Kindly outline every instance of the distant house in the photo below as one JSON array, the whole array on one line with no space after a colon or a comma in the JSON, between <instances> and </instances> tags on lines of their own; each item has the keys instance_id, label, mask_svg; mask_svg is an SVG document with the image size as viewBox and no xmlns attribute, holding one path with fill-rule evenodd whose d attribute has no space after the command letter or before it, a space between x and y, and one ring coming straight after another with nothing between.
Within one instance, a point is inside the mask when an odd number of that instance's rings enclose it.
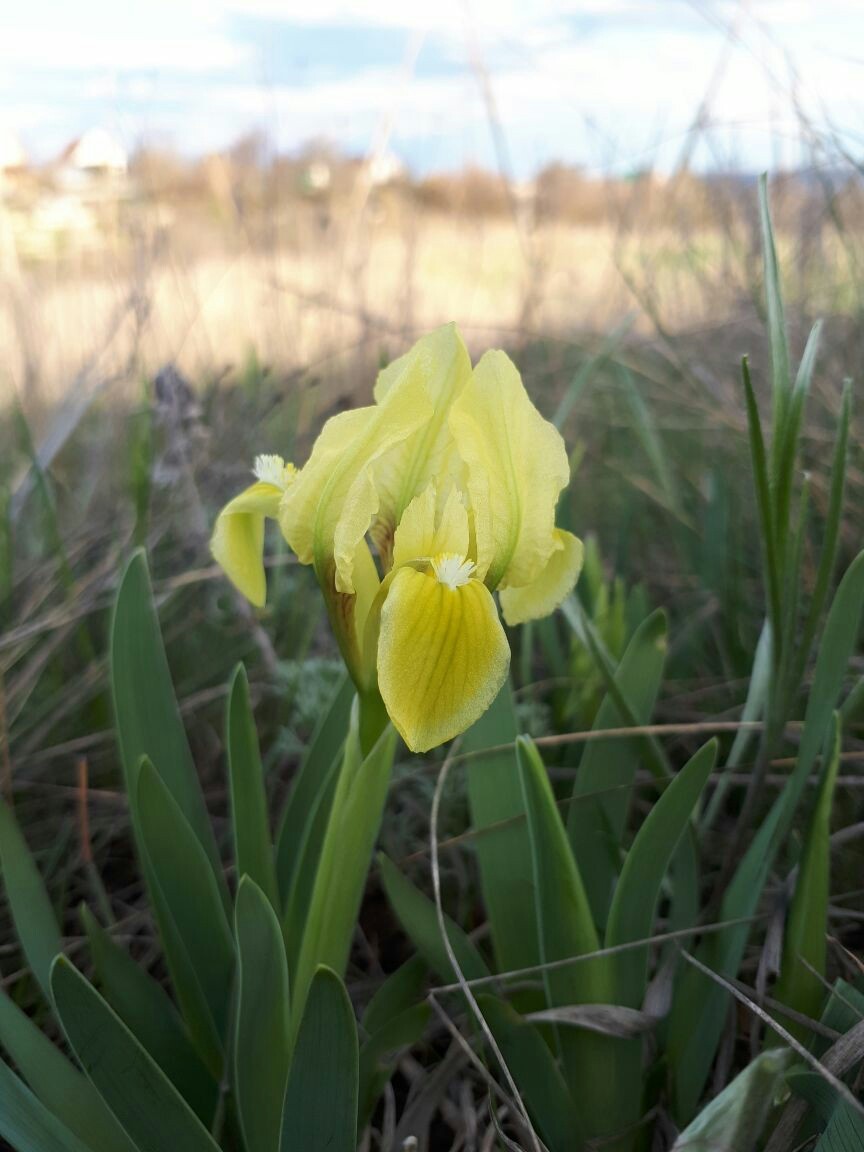
<instances>
[{"instance_id":1,"label":"distant house","mask_svg":"<svg viewBox=\"0 0 864 1152\"><path fill-rule=\"evenodd\" d=\"M305 167L302 174L302 183L304 191L315 193L326 192L330 187L332 179L331 165L325 160L314 160Z\"/></svg>"},{"instance_id":2,"label":"distant house","mask_svg":"<svg viewBox=\"0 0 864 1152\"><path fill-rule=\"evenodd\" d=\"M381 187L402 180L406 175L406 167L396 155L388 150L374 155L367 163L367 179L372 187Z\"/></svg>"},{"instance_id":3,"label":"distant house","mask_svg":"<svg viewBox=\"0 0 864 1152\"><path fill-rule=\"evenodd\" d=\"M69 191L83 191L89 189L116 189L125 182L128 170L128 156L121 143L106 130L95 127L73 141L63 150L56 164L58 183Z\"/></svg>"}]
</instances>

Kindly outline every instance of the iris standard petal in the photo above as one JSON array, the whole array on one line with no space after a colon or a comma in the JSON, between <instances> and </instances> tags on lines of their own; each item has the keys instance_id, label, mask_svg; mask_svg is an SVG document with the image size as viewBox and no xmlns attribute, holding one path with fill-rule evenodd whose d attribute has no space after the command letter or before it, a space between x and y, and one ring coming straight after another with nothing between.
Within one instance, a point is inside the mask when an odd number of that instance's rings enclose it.
<instances>
[{"instance_id":1,"label":"iris standard petal","mask_svg":"<svg viewBox=\"0 0 864 1152\"><path fill-rule=\"evenodd\" d=\"M248 488L225 506L217 519L210 545L213 557L240 592L256 607L262 607L266 599L266 580L263 564L264 518L277 518L283 489L275 485L259 481Z\"/></svg>"},{"instance_id":2,"label":"iris standard petal","mask_svg":"<svg viewBox=\"0 0 864 1152\"><path fill-rule=\"evenodd\" d=\"M540 415L528 396L515 365L502 351L490 351L476 364L471 379L452 407L449 421L460 456L467 466L467 487L476 536L478 575L494 590L499 584L523 586L539 577L557 546L553 535L555 508L559 494L569 481L569 467L564 443L558 431Z\"/></svg>"},{"instance_id":3,"label":"iris standard petal","mask_svg":"<svg viewBox=\"0 0 864 1152\"><path fill-rule=\"evenodd\" d=\"M469 550L469 534L468 515L457 489L451 489L439 513L439 499L436 485L430 484L420 495L414 498L405 510L395 534L393 554L394 567L419 559L429 559L439 553L448 552L467 557Z\"/></svg>"},{"instance_id":4,"label":"iris standard petal","mask_svg":"<svg viewBox=\"0 0 864 1152\"><path fill-rule=\"evenodd\" d=\"M450 408L469 380L471 372L470 358L456 326L448 324L423 337L410 351L381 372L375 390L376 399L383 408L393 404L398 396L408 394L428 406L429 418L409 437L377 461L374 467L374 481L379 500L371 532L386 571L389 565L395 531L410 503L434 480L442 493L462 478L463 465L458 456L448 422Z\"/></svg>"},{"instance_id":5,"label":"iris standard petal","mask_svg":"<svg viewBox=\"0 0 864 1152\"><path fill-rule=\"evenodd\" d=\"M481 582L471 579L455 588L410 567L397 571L382 608L378 653L378 685L389 716L411 750L422 753L465 731L490 706L508 674L510 651L492 596Z\"/></svg>"},{"instance_id":6,"label":"iris standard petal","mask_svg":"<svg viewBox=\"0 0 864 1152\"><path fill-rule=\"evenodd\" d=\"M303 563L314 563L319 579L330 578L331 561L336 563L333 576L338 592L354 593L353 564L357 546L367 533L380 503L376 482L376 464L409 436L429 422L432 413L431 404L423 391L398 388L392 390L386 404L343 413L329 420L315 444L309 460L284 498L280 510L280 522L287 540Z\"/></svg>"},{"instance_id":7,"label":"iris standard petal","mask_svg":"<svg viewBox=\"0 0 864 1152\"><path fill-rule=\"evenodd\" d=\"M354 462L360 445L364 446L368 456L376 412L375 408L367 407L341 413L328 420L314 444L310 457L280 506L280 524L286 539L302 564L315 563L316 526L322 498L330 485L329 497L333 505L334 527L345 493L350 486L351 470L344 467L347 458Z\"/></svg>"},{"instance_id":8,"label":"iris standard petal","mask_svg":"<svg viewBox=\"0 0 864 1152\"><path fill-rule=\"evenodd\" d=\"M584 549L581 541L571 533L556 529L554 535L560 546L550 557L540 575L527 585L502 588L499 593L500 603L505 620L511 626L530 620L545 617L555 609L573 589L581 571Z\"/></svg>"}]
</instances>

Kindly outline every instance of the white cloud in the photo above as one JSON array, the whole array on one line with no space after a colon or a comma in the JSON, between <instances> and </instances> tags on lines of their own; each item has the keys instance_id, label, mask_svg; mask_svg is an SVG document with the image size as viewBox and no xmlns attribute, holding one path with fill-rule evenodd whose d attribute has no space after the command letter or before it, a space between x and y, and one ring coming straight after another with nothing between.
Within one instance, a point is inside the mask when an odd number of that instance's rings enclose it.
<instances>
[{"instance_id":1,"label":"white cloud","mask_svg":"<svg viewBox=\"0 0 864 1152\"><path fill-rule=\"evenodd\" d=\"M0 21L0 63L21 68L60 71L88 72L101 69L118 72L158 70L201 74L235 69L249 60L247 48L219 35L176 35L172 34L126 35L111 33L92 34L83 31L71 30L48 36L42 26L4 28Z\"/></svg>"},{"instance_id":2,"label":"white cloud","mask_svg":"<svg viewBox=\"0 0 864 1152\"><path fill-rule=\"evenodd\" d=\"M109 0L79 0L73 5L31 0L23 12L6 6L0 17L0 79L8 121L52 142L88 125L76 122L100 104L123 120L123 137L131 141L141 132L168 133L192 151L221 145L253 124L271 128L282 146L296 145L311 136L326 135L360 149L371 142L377 125L392 112L396 141L428 144L427 163L438 141L449 158L489 146L485 105L473 74L463 0L259 0L152 0L138 7ZM661 132L672 159L724 48L725 30L734 21L739 32L711 109L713 123L728 125L731 144L739 137L754 156L773 131L795 130L790 63L796 68L799 96L814 117L826 115L842 122L859 113L864 68L851 58L851 46L864 40L864 5L858 0L754 0L743 10L738 0L533 0L471 0L472 17L504 127L521 168L549 155L600 164L607 153L647 158ZM368 26L404 30L406 48L415 32L427 30L437 48L463 69L445 78L423 71L407 83L399 68L364 67L363 58L343 60L340 75L316 82L264 84L258 52L235 35L238 15L255 15L307 26ZM48 76L43 92L33 77ZM44 93L59 93L53 106Z\"/></svg>"}]
</instances>

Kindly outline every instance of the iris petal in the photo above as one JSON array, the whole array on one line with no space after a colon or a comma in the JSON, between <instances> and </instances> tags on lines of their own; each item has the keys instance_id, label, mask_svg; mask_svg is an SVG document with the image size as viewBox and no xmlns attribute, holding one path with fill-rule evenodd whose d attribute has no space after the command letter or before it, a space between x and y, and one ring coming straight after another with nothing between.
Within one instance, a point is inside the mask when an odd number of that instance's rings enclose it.
<instances>
[{"instance_id":1,"label":"iris petal","mask_svg":"<svg viewBox=\"0 0 864 1152\"><path fill-rule=\"evenodd\" d=\"M524 586L502 588L499 595L504 618L510 626L549 615L573 589L582 566L583 554L583 543L569 532L556 529L554 534L561 546L553 552L545 567L537 578Z\"/></svg>"},{"instance_id":2,"label":"iris petal","mask_svg":"<svg viewBox=\"0 0 864 1152\"><path fill-rule=\"evenodd\" d=\"M559 432L541 416L526 393L515 365L502 351L489 351L480 359L469 382L451 409L450 424L458 450L467 467L467 489L473 514L476 539L478 575L493 589L509 585L523 586L538 578L558 546L553 534L555 509L559 494L569 481L569 467L565 447Z\"/></svg>"},{"instance_id":3,"label":"iris petal","mask_svg":"<svg viewBox=\"0 0 864 1152\"><path fill-rule=\"evenodd\" d=\"M395 534L393 560L395 566L419 559L428 559L441 552L451 552L466 557L469 550L469 536L468 515L457 489L451 490L443 507L438 515L438 496L435 486L431 484L409 504L404 513Z\"/></svg>"},{"instance_id":4,"label":"iris petal","mask_svg":"<svg viewBox=\"0 0 864 1152\"><path fill-rule=\"evenodd\" d=\"M240 592L256 607L263 607L266 599L266 581L263 563L264 518L277 518L283 490L273 484L259 482L252 485L225 506L217 519L210 545L213 557Z\"/></svg>"},{"instance_id":5,"label":"iris petal","mask_svg":"<svg viewBox=\"0 0 864 1152\"><path fill-rule=\"evenodd\" d=\"M462 733L482 715L498 693L508 673L510 651L491 593L476 579L454 589L441 583L432 575L406 567L396 573L382 609L378 654L378 684L389 716L411 750L422 753Z\"/></svg>"}]
</instances>

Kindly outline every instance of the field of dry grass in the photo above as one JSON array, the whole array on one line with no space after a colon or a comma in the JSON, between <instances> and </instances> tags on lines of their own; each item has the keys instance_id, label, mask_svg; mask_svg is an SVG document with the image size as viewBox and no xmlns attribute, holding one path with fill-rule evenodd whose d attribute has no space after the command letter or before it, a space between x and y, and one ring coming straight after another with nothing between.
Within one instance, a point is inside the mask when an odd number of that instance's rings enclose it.
<instances>
[{"instance_id":1,"label":"field of dry grass","mask_svg":"<svg viewBox=\"0 0 864 1152\"><path fill-rule=\"evenodd\" d=\"M34 261L7 254L0 283L0 403L16 395L37 425L54 403L96 387L122 399L136 394L141 378L172 362L194 383L241 368L251 357L279 371L298 372L377 339L382 345L453 319L484 345L543 335L580 340L609 333L624 323L632 334L650 337L741 323L759 296L758 228L752 215L718 202L691 224L680 189L673 184L652 194L664 207L663 216L648 227L624 205L613 219L589 223L513 214L445 213L402 198L346 199L335 212L298 201L247 217L219 211L206 201L177 213L160 203L148 203L87 251ZM781 257L792 273L791 309L799 297L816 311L847 312L857 306L856 278L864 247L857 231L839 230L825 210L814 229L794 215L781 239ZM26 237L19 234L18 247L26 251Z\"/></svg>"}]
</instances>

